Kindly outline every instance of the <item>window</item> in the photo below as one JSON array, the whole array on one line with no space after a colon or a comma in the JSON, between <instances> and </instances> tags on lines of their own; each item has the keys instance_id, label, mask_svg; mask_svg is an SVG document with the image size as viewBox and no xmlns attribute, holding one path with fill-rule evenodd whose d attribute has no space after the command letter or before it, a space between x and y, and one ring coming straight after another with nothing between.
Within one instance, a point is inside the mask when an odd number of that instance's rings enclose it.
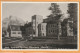
<instances>
[{"instance_id":1,"label":"window","mask_svg":"<svg viewBox=\"0 0 80 53\"><path fill-rule=\"evenodd\" d=\"M43 26L42 29L43 31Z\"/></svg>"},{"instance_id":2,"label":"window","mask_svg":"<svg viewBox=\"0 0 80 53\"><path fill-rule=\"evenodd\" d=\"M52 27L52 25L49 26Z\"/></svg>"},{"instance_id":3,"label":"window","mask_svg":"<svg viewBox=\"0 0 80 53\"><path fill-rule=\"evenodd\" d=\"M58 23L57 24L58 26Z\"/></svg>"},{"instance_id":4,"label":"window","mask_svg":"<svg viewBox=\"0 0 80 53\"><path fill-rule=\"evenodd\" d=\"M13 34L16 34L16 32L13 32Z\"/></svg>"},{"instance_id":5,"label":"window","mask_svg":"<svg viewBox=\"0 0 80 53\"><path fill-rule=\"evenodd\" d=\"M43 35L44 37L44 32Z\"/></svg>"},{"instance_id":6,"label":"window","mask_svg":"<svg viewBox=\"0 0 80 53\"><path fill-rule=\"evenodd\" d=\"M57 32L56 29L55 32Z\"/></svg>"},{"instance_id":7,"label":"window","mask_svg":"<svg viewBox=\"0 0 80 53\"><path fill-rule=\"evenodd\" d=\"M35 31L32 33L35 34Z\"/></svg>"},{"instance_id":8,"label":"window","mask_svg":"<svg viewBox=\"0 0 80 53\"><path fill-rule=\"evenodd\" d=\"M54 25L53 26L54 28Z\"/></svg>"},{"instance_id":9,"label":"window","mask_svg":"<svg viewBox=\"0 0 80 53\"><path fill-rule=\"evenodd\" d=\"M50 26L52 27L52 23Z\"/></svg>"},{"instance_id":10,"label":"window","mask_svg":"<svg viewBox=\"0 0 80 53\"><path fill-rule=\"evenodd\" d=\"M51 31L52 33L52 30Z\"/></svg>"},{"instance_id":11,"label":"window","mask_svg":"<svg viewBox=\"0 0 80 53\"><path fill-rule=\"evenodd\" d=\"M16 28L14 27L11 28L14 30L16 30Z\"/></svg>"},{"instance_id":12,"label":"window","mask_svg":"<svg viewBox=\"0 0 80 53\"><path fill-rule=\"evenodd\" d=\"M19 31L18 34L21 34Z\"/></svg>"},{"instance_id":13,"label":"window","mask_svg":"<svg viewBox=\"0 0 80 53\"><path fill-rule=\"evenodd\" d=\"M47 31L50 33L50 30Z\"/></svg>"},{"instance_id":14,"label":"window","mask_svg":"<svg viewBox=\"0 0 80 53\"><path fill-rule=\"evenodd\" d=\"M53 32L54 34L54 29Z\"/></svg>"}]
</instances>

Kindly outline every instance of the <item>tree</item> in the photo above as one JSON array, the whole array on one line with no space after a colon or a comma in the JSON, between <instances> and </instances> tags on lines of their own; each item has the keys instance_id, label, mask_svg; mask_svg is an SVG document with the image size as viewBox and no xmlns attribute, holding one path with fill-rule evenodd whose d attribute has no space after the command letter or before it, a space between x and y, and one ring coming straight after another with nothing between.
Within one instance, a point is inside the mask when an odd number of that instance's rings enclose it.
<instances>
[{"instance_id":1,"label":"tree","mask_svg":"<svg viewBox=\"0 0 80 53\"><path fill-rule=\"evenodd\" d=\"M58 4L56 3L51 3L51 7L48 9L51 10L52 13L48 16L50 20L49 23L53 23L54 25L54 23L59 25L57 25L59 28L58 38L57 36L58 40L60 40L61 32L61 25L60 21L61 15L62 17L61 11Z\"/></svg>"},{"instance_id":2,"label":"tree","mask_svg":"<svg viewBox=\"0 0 80 53\"><path fill-rule=\"evenodd\" d=\"M51 7L48 9L52 11L52 15L55 16L56 15L60 15L61 13L61 11L58 4L56 3L51 3Z\"/></svg>"},{"instance_id":3,"label":"tree","mask_svg":"<svg viewBox=\"0 0 80 53\"><path fill-rule=\"evenodd\" d=\"M78 7L77 3L69 3L68 6L68 14L71 16L68 16L72 19L73 23L73 33L77 35L77 21L78 15L77 17L78 11L77 13Z\"/></svg>"}]
</instances>

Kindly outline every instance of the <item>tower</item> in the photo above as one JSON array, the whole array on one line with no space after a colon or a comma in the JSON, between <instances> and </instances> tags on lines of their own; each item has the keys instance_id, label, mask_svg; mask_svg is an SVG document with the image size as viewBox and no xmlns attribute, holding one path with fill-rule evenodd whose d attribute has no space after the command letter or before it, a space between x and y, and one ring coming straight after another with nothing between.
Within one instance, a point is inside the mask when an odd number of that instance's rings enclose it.
<instances>
[{"instance_id":1,"label":"tower","mask_svg":"<svg viewBox=\"0 0 80 53\"><path fill-rule=\"evenodd\" d=\"M33 17L32 15L32 20L33 32L33 37L38 37L38 25L43 22L43 17L39 15L34 15Z\"/></svg>"}]
</instances>

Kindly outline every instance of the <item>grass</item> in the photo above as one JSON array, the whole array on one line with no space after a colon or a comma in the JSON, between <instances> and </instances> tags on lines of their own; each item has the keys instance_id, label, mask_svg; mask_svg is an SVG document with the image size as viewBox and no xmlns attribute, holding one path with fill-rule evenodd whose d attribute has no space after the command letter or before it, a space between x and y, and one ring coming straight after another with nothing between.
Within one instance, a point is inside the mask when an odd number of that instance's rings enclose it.
<instances>
[{"instance_id":1,"label":"grass","mask_svg":"<svg viewBox=\"0 0 80 53\"><path fill-rule=\"evenodd\" d=\"M48 39L44 38L45 39L39 38L34 38L30 40L26 41L27 40L21 40L22 39L20 38L3 38L3 43L6 43L18 40L20 40L20 41L15 42L7 44L3 44L3 48L6 47L16 47L20 46L23 47L27 47L31 46L35 47L48 46L50 48L77 48L77 40L71 39L62 39L60 40L52 38L50 39L49 37Z\"/></svg>"}]
</instances>

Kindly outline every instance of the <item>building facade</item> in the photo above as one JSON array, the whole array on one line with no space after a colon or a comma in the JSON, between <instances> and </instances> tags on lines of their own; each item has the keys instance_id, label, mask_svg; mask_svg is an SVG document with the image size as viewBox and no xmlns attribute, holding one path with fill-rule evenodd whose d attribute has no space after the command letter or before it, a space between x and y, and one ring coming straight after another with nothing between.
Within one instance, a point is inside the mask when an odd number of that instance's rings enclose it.
<instances>
[{"instance_id":1,"label":"building facade","mask_svg":"<svg viewBox=\"0 0 80 53\"><path fill-rule=\"evenodd\" d=\"M22 32L20 28L20 26L16 25L10 25L8 28L8 30L7 37L11 37L22 38Z\"/></svg>"},{"instance_id":2,"label":"building facade","mask_svg":"<svg viewBox=\"0 0 80 53\"><path fill-rule=\"evenodd\" d=\"M47 25L47 32L46 32L48 37L57 37L59 32L58 24L52 24L54 23L50 24L52 23L48 24Z\"/></svg>"},{"instance_id":3,"label":"building facade","mask_svg":"<svg viewBox=\"0 0 80 53\"><path fill-rule=\"evenodd\" d=\"M67 27L67 36L74 36L73 33L73 29L74 25L73 27L73 21L69 19L68 18ZM72 19L72 18L71 17L71 19Z\"/></svg>"},{"instance_id":4,"label":"building facade","mask_svg":"<svg viewBox=\"0 0 80 53\"><path fill-rule=\"evenodd\" d=\"M66 20L65 18L61 24L62 32L62 37L74 36L73 35L73 19L71 18L67 18Z\"/></svg>"},{"instance_id":5,"label":"building facade","mask_svg":"<svg viewBox=\"0 0 80 53\"><path fill-rule=\"evenodd\" d=\"M47 16L49 17L43 21L48 24L47 25L46 31L47 35L45 36L50 37L57 37L61 35L61 23L59 19L61 16L60 15L52 17L54 16L50 15L51 16Z\"/></svg>"},{"instance_id":6,"label":"building facade","mask_svg":"<svg viewBox=\"0 0 80 53\"><path fill-rule=\"evenodd\" d=\"M38 37L53 37L51 38L57 37L59 40L61 36L62 37L73 36L73 27L69 27L72 25L69 23L74 23L69 19L64 19L64 20L62 23L60 19L61 15L53 16L52 15L48 16L49 17L43 20L42 16L38 15L34 15L33 17L32 15L32 22L29 22L26 27L26 34L27 36Z\"/></svg>"},{"instance_id":7,"label":"building facade","mask_svg":"<svg viewBox=\"0 0 80 53\"><path fill-rule=\"evenodd\" d=\"M47 23L42 23L38 25L38 31L39 33L38 32L39 37L46 37L46 29Z\"/></svg>"},{"instance_id":8,"label":"building facade","mask_svg":"<svg viewBox=\"0 0 80 53\"><path fill-rule=\"evenodd\" d=\"M38 37L38 25L43 22L43 17L39 15L35 15L33 16L32 17L32 25L34 32L33 33L33 37Z\"/></svg>"}]
</instances>

